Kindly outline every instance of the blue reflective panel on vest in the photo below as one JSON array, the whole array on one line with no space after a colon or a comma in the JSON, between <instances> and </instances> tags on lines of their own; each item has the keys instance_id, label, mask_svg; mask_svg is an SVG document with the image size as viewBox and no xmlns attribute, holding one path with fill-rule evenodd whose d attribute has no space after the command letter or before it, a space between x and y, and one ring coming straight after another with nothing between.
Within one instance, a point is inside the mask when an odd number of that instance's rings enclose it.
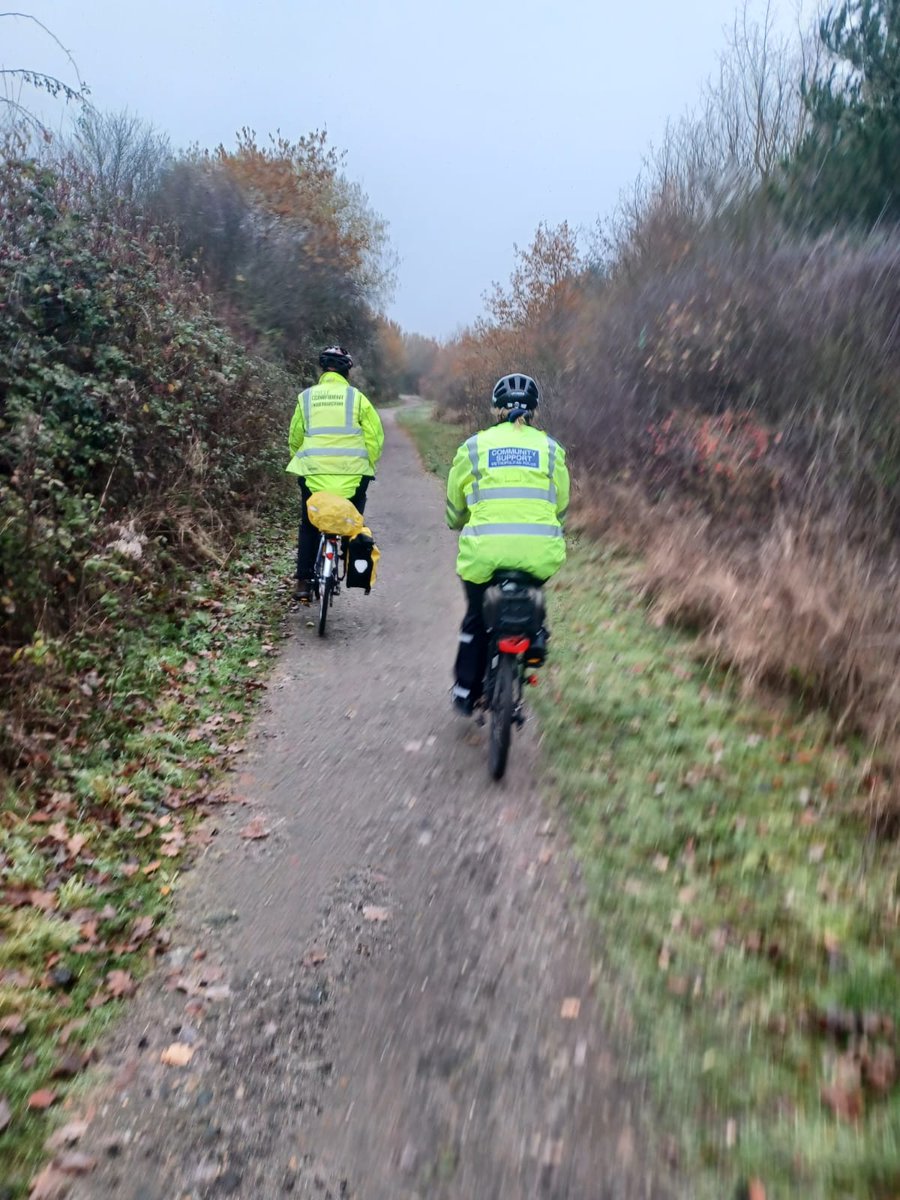
<instances>
[{"instance_id":1,"label":"blue reflective panel on vest","mask_svg":"<svg viewBox=\"0 0 900 1200\"><path fill-rule=\"evenodd\" d=\"M488 449L488 468L512 467L539 468L539 450L521 447L502 447Z\"/></svg>"}]
</instances>

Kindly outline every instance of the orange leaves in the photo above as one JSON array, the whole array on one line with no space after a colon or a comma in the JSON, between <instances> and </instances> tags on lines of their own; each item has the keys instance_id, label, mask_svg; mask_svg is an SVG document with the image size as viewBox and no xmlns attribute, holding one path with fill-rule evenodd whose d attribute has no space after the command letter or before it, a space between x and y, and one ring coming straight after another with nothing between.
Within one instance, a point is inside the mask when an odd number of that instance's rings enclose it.
<instances>
[{"instance_id":1,"label":"orange leaves","mask_svg":"<svg viewBox=\"0 0 900 1200\"><path fill-rule=\"evenodd\" d=\"M565 220L555 228L541 221L527 250L515 245L516 263L507 289L495 283L492 294L487 297L488 310L496 323L502 327L525 328L557 315L573 306L576 298L576 278L585 266L578 248L576 231Z\"/></svg>"},{"instance_id":2,"label":"orange leaves","mask_svg":"<svg viewBox=\"0 0 900 1200\"><path fill-rule=\"evenodd\" d=\"M295 227L303 233L305 253L312 262L337 263L350 272L360 269L368 252L373 248L373 223L370 215L360 210L359 198L340 176L343 155L328 145L325 131L315 131L293 142L280 135L270 136L269 143L260 145L255 132L245 127L238 133L236 150L228 150L222 145L207 159L220 167L254 205L282 226Z\"/></svg>"},{"instance_id":3,"label":"orange leaves","mask_svg":"<svg viewBox=\"0 0 900 1200\"><path fill-rule=\"evenodd\" d=\"M176 1067L184 1067L189 1064L195 1052L194 1048L184 1043L172 1043L161 1053L160 1060L164 1065Z\"/></svg>"},{"instance_id":4,"label":"orange leaves","mask_svg":"<svg viewBox=\"0 0 900 1200\"><path fill-rule=\"evenodd\" d=\"M111 970L106 978L106 987L110 995L115 998L131 996L136 991L136 985L130 973L123 970Z\"/></svg>"}]
</instances>

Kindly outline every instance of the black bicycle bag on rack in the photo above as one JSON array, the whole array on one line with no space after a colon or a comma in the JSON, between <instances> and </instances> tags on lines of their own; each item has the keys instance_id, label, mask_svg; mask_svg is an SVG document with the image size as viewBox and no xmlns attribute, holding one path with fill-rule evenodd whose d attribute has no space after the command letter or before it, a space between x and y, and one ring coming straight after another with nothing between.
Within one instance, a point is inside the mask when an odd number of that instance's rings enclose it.
<instances>
[{"instance_id":1,"label":"black bicycle bag on rack","mask_svg":"<svg viewBox=\"0 0 900 1200\"><path fill-rule=\"evenodd\" d=\"M368 594L372 587L375 562L375 543L373 537L364 531L349 541L347 552L346 585L349 588L362 588Z\"/></svg>"},{"instance_id":2,"label":"black bicycle bag on rack","mask_svg":"<svg viewBox=\"0 0 900 1200\"><path fill-rule=\"evenodd\" d=\"M534 637L543 624L545 615L545 604L543 592L537 581L523 572L497 572L484 594L483 611L486 628L498 636L518 636Z\"/></svg>"}]
</instances>

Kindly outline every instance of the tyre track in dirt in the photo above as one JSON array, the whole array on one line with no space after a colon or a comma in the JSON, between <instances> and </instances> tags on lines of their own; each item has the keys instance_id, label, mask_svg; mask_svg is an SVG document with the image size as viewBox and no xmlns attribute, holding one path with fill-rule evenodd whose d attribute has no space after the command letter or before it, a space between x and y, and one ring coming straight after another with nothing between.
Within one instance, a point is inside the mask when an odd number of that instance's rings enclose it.
<instances>
[{"instance_id":1,"label":"tyre track in dirt","mask_svg":"<svg viewBox=\"0 0 900 1200\"><path fill-rule=\"evenodd\" d=\"M369 499L368 516L383 550L381 577L371 596L342 593L321 641L302 613L290 614L291 629L233 787L238 802L220 812L215 842L184 878L168 961L147 980L105 1048L93 1119L84 1146L100 1163L71 1193L77 1200L311 1196L387 1200L531 1200L657 1200L669 1194L647 1148L645 1099L621 1077L592 992L577 872L559 836L549 837L536 783L537 731L532 723L515 739L507 779L497 787L487 777L485 734L449 712L449 674L463 602L453 570L455 539L443 529L441 485L421 469L414 448L386 413L386 455ZM174 1040L190 1046L194 1056L185 1068L162 1066L159 1054ZM271 832L261 841L241 840L239 831L257 814ZM563 1018L564 1001L579 1000L578 1016Z\"/></svg>"}]
</instances>

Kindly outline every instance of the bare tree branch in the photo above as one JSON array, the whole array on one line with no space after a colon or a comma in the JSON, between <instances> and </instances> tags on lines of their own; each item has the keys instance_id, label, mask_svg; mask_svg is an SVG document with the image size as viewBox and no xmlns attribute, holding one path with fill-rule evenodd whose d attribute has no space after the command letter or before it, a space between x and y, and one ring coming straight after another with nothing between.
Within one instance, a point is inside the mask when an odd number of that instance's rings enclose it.
<instances>
[{"instance_id":1,"label":"bare tree branch","mask_svg":"<svg viewBox=\"0 0 900 1200\"><path fill-rule=\"evenodd\" d=\"M65 55L75 74L82 94L86 94L87 88L81 76L74 58L71 53L62 43L56 35L42 22L31 14L15 11L0 12L0 18L12 18L26 20L32 22L48 35Z\"/></svg>"}]
</instances>

